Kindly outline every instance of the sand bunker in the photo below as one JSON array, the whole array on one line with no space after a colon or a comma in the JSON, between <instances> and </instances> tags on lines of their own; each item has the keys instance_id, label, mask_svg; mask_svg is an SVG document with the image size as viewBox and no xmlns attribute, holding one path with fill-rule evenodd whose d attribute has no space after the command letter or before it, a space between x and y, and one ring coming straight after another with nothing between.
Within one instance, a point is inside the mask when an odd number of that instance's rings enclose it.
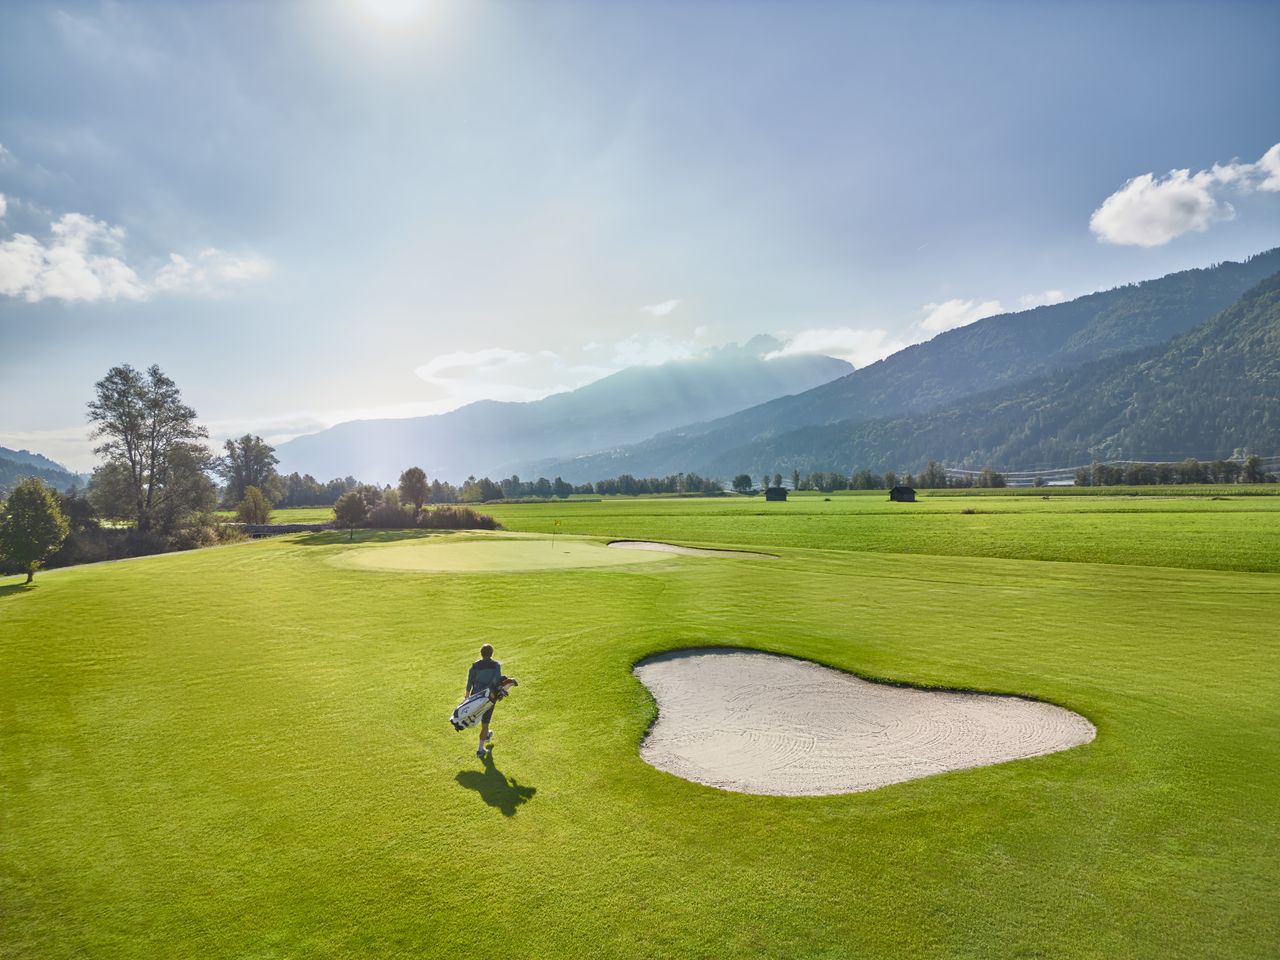
<instances>
[{"instance_id":1,"label":"sand bunker","mask_svg":"<svg viewBox=\"0 0 1280 960\"><path fill-rule=\"evenodd\" d=\"M366 545L339 554L335 560L339 565L396 572L465 573L510 572L597 567L612 567L663 560L662 555L612 551L599 541L559 538L475 539L431 538L387 545Z\"/></svg>"},{"instance_id":2,"label":"sand bunker","mask_svg":"<svg viewBox=\"0 0 1280 960\"><path fill-rule=\"evenodd\" d=\"M935 774L1051 753L1092 741L1097 731L1086 719L1061 707L1016 697L920 690L873 683L807 661L744 650L700 649L659 655L642 660L633 671L658 701L658 720L641 746L641 756L655 767L712 787L753 794L822 795L862 791Z\"/></svg>"},{"instance_id":3,"label":"sand bunker","mask_svg":"<svg viewBox=\"0 0 1280 960\"><path fill-rule=\"evenodd\" d=\"M777 559L774 555L756 552L686 547L662 542L627 540L609 542L608 547L626 550L644 551L695 556L756 559L760 558Z\"/></svg>"}]
</instances>

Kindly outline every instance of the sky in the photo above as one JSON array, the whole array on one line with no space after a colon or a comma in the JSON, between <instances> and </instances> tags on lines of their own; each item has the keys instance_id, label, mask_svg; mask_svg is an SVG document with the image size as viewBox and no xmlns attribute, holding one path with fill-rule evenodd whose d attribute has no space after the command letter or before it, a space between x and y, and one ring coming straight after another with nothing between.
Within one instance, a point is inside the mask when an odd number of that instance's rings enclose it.
<instances>
[{"instance_id":1,"label":"sky","mask_svg":"<svg viewBox=\"0 0 1280 960\"><path fill-rule=\"evenodd\" d=\"M478 398L531 400L639 363L659 363L767 332L786 343L783 352L827 352L861 366L958 324L1280 246L1280 5L1272 3L891 3L361 0L255 3L17 2L0 5L0 445L38 451L81 470L94 464L84 413L95 383L114 364L161 365L218 440L251 431L275 442L351 418L437 413Z\"/></svg>"}]
</instances>

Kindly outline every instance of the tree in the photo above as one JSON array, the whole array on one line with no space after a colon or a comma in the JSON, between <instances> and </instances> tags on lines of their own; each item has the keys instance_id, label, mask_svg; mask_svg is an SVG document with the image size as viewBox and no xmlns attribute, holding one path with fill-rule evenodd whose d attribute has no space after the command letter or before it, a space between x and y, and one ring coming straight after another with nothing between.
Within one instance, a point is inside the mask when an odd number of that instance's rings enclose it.
<instances>
[{"instance_id":1,"label":"tree","mask_svg":"<svg viewBox=\"0 0 1280 960\"><path fill-rule=\"evenodd\" d=\"M798 469L793 469L792 474L792 490L800 490L800 473Z\"/></svg>"},{"instance_id":2,"label":"tree","mask_svg":"<svg viewBox=\"0 0 1280 960\"><path fill-rule=\"evenodd\" d=\"M415 517L420 513L430 494L430 489L425 472L420 468L415 466L407 469L400 475L398 488L401 501L413 504Z\"/></svg>"},{"instance_id":3,"label":"tree","mask_svg":"<svg viewBox=\"0 0 1280 960\"><path fill-rule=\"evenodd\" d=\"M747 474L743 473L735 476L732 482L732 487L736 492L744 494L751 490L752 486L752 478Z\"/></svg>"},{"instance_id":4,"label":"tree","mask_svg":"<svg viewBox=\"0 0 1280 960\"><path fill-rule=\"evenodd\" d=\"M918 485L923 488L930 489L947 487L947 478L945 470L937 461L929 461L925 469L918 478Z\"/></svg>"},{"instance_id":5,"label":"tree","mask_svg":"<svg viewBox=\"0 0 1280 960\"><path fill-rule=\"evenodd\" d=\"M230 504L239 503L244 499L250 486L257 487L263 497L269 501L279 500L284 492L284 485L275 470L278 460L274 454L274 448L258 436L247 434L237 440L231 439L225 442L226 455L216 462L217 471L227 484L223 502Z\"/></svg>"},{"instance_id":6,"label":"tree","mask_svg":"<svg viewBox=\"0 0 1280 960\"><path fill-rule=\"evenodd\" d=\"M886 489L891 489L897 485L898 479L896 474L893 470L885 471L884 478L884 485Z\"/></svg>"},{"instance_id":7,"label":"tree","mask_svg":"<svg viewBox=\"0 0 1280 960\"><path fill-rule=\"evenodd\" d=\"M353 539L354 529L365 520L368 510L365 500L359 493L353 491L343 495L337 502L334 508L335 523L341 528L349 529L349 539Z\"/></svg>"},{"instance_id":8,"label":"tree","mask_svg":"<svg viewBox=\"0 0 1280 960\"><path fill-rule=\"evenodd\" d=\"M26 583L31 583L35 572L46 558L60 547L68 534L69 523L60 510L56 494L38 479L28 478L18 482L0 509L0 555L27 575Z\"/></svg>"},{"instance_id":9,"label":"tree","mask_svg":"<svg viewBox=\"0 0 1280 960\"><path fill-rule=\"evenodd\" d=\"M1261 458L1254 454L1250 454L1245 459L1243 463L1242 474L1242 482L1247 483L1260 483L1265 482L1266 475Z\"/></svg>"},{"instance_id":10,"label":"tree","mask_svg":"<svg viewBox=\"0 0 1280 960\"><path fill-rule=\"evenodd\" d=\"M775 472L772 478L772 486L777 487L781 487L782 483L782 474Z\"/></svg>"},{"instance_id":11,"label":"tree","mask_svg":"<svg viewBox=\"0 0 1280 960\"><path fill-rule=\"evenodd\" d=\"M195 422L196 412L184 403L174 382L153 364L144 375L127 364L113 368L95 386L96 398L88 404L90 422L94 424L93 437L104 440L94 451L120 470L119 480L125 484L132 501L132 516L141 532L152 529L156 509L174 492L167 489L174 451L207 436L207 431Z\"/></svg>"},{"instance_id":12,"label":"tree","mask_svg":"<svg viewBox=\"0 0 1280 960\"><path fill-rule=\"evenodd\" d=\"M246 524L266 524L270 522L270 506L260 490L255 486L250 486L245 489L245 495L238 504L236 509L239 521Z\"/></svg>"}]
</instances>

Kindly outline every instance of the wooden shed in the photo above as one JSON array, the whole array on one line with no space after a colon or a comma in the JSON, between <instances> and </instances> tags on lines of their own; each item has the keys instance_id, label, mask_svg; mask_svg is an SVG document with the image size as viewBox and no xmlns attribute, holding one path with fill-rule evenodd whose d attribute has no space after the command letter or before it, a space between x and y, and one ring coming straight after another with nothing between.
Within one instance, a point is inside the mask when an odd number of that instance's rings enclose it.
<instances>
[{"instance_id":1,"label":"wooden shed","mask_svg":"<svg viewBox=\"0 0 1280 960\"><path fill-rule=\"evenodd\" d=\"M788 497L788 492L785 487L777 486L772 486L765 489L765 497L766 501L786 501Z\"/></svg>"},{"instance_id":2,"label":"wooden shed","mask_svg":"<svg viewBox=\"0 0 1280 960\"><path fill-rule=\"evenodd\" d=\"M916 496L914 488L900 485L892 487L889 493L889 500L896 502L916 502Z\"/></svg>"}]
</instances>

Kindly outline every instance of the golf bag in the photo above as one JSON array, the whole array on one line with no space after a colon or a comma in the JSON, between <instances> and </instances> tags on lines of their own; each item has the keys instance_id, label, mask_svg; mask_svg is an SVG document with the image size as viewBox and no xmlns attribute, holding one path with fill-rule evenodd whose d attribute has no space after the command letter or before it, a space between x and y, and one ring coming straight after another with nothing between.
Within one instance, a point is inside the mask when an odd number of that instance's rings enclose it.
<instances>
[{"instance_id":1,"label":"golf bag","mask_svg":"<svg viewBox=\"0 0 1280 960\"><path fill-rule=\"evenodd\" d=\"M516 678L502 677L495 688L486 688L467 697L453 712L450 721L456 731L461 731L479 723L482 716L493 704L507 696L511 688L518 685Z\"/></svg>"}]
</instances>

